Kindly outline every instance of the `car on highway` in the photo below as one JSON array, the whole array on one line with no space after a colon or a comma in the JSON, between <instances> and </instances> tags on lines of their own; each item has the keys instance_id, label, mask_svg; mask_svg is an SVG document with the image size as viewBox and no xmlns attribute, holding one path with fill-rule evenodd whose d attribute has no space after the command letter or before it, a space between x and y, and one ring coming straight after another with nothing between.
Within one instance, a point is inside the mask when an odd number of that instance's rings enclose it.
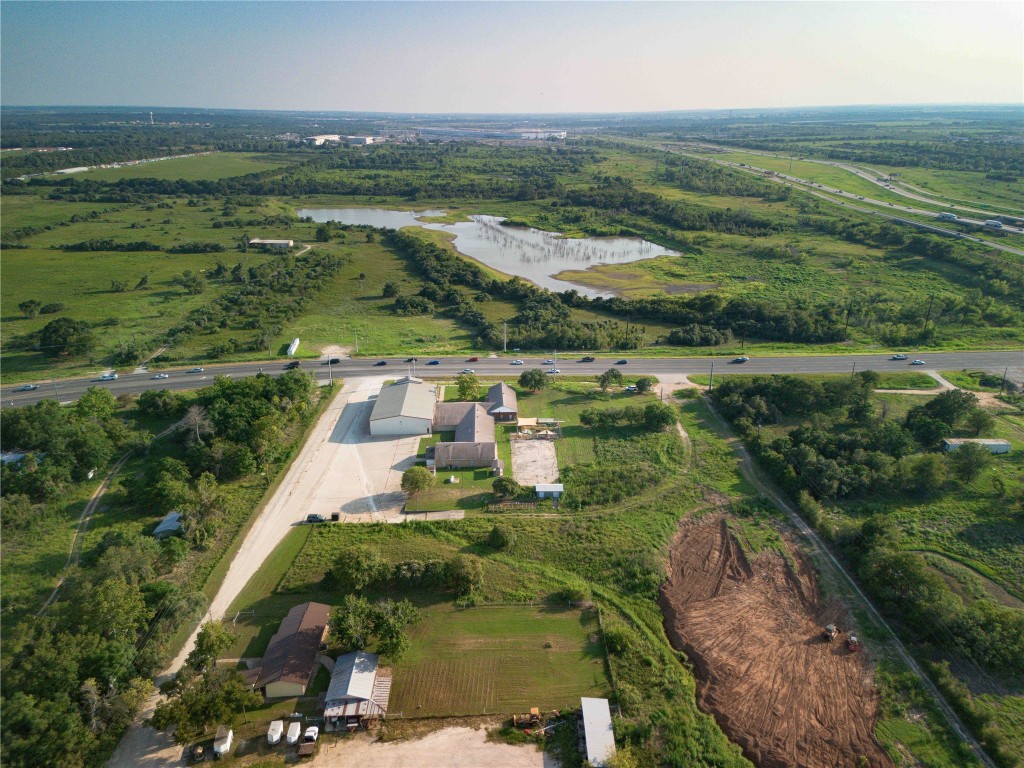
<instances>
[{"instance_id":1,"label":"car on highway","mask_svg":"<svg viewBox=\"0 0 1024 768\"><path fill-rule=\"evenodd\" d=\"M920 366L925 365L925 361L918 359L911 362L910 365L916 366Z\"/></svg>"},{"instance_id":2,"label":"car on highway","mask_svg":"<svg viewBox=\"0 0 1024 768\"><path fill-rule=\"evenodd\" d=\"M897 361L907 360L909 355L903 354L895 354L891 356L890 360Z\"/></svg>"},{"instance_id":3,"label":"car on highway","mask_svg":"<svg viewBox=\"0 0 1024 768\"><path fill-rule=\"evenodd\" d=\"M586 356L580 359L582 360L580 362L586 363L593 362L597 359L596 358L592 356Z\"/></svg>"},{"instance_id":4,"label":"car on highway","mask_svg":"<svg viewBox=\"0 0 1024 768\"><path fill-rule=\"evenodd\" d=\"M151 377L154 380L160 380L167 379L169 378L169 374L165 373L159 373Z\"/></svg>"},{"instance_id":5,"label":"car on highway","mask_svg":"<svg viewBox=\"0 0 1024 768\"><path fill-rule=\"evenodd\" d=\"M524 365L524 361L520 359L518 359L511 361L511 365L515 366L519 366Z\"/></svg>"},{"instance_id":6,"label":"car on highway","mask_svg":"<svg viewBox=\"0 0 1024 768\"><path fill-rule=\"evenodd\" d=\"M542 361L543 366L544 365L554 365L554 360L552 359L546 359Z\"/></svg>"},{"instance_id":7,"label":"car on highway","mask_svg":"<svg viewBox=\"0 0 1024 768\"><path fill-rule=\"evenodd\" d=\"M616 365L624 365L628 364L628 360L624 359L621 359L616 362Z\"/></svg>"},{"instance_id":8,"label":"car on highway","mask_svg":"<svg viewBox=\"0 0 1024 768\"><path fill-rule=\"evenodd\" d=\"M25 384L16 391L33 391L39 388L39 385L31 384Z\"/></svg>"},{"instance_id":9,"label":"car on highway","mask_svg":"<svg viewBox=\"0 0 1024 768\"><path fill-rule=\"evenodd\" d=\"M427 363L427 365L432 366L440 365L440 360L432 360Z\"/></svg>"},{"instance_id":10,"label":"car on highway","mask_svg":"<svg viewBox=\"0 0 1024 768\"><path fill-rule=\"evenodd\" d=\"M388 364L387 361L382 360L377 362L373 365L378 366L385 366Z\"/></svg>"},{"instance_id":11,"label":"car on highway","mask_svg":"<svg viewBox=\"0 0 1024 768\"><path fill-rule=\"evenodd\" d=\"M101 381L110 381L118 379L118 373L107 373L101 375L98 380Z\"/></svg>"},{"instance_id":12,"label":"car on highway","mask_svg":"<svg viewBox=\"0 0 1024 768\"><path fill-rule=\"evenodd\" d=\"M475 370L470 368L464 368L461 373L464 374L475 374Z\"/></svg>"},{"instance_id":13,"label":"car on highway","mask_svg":"<svg viewBox=\"0 0 1024 768\"><path fill-rule=\"evenodd\" d=\"M417 358L413 357L409 357L404 360L405 363L408 363L417 362Z\"/></svg>"},{"instance_id":14,"label":"car on highway","mask_svg":"<svg viewBox=\"0 0 1024 768\"><path fill-rule=\"evenodd\" d=\"M306 516L306 523L320 523L325 522L326 518L321 514L311 513Z\"/></svg>"},{"instance_id":15,"label":"car on highway","mask_svg":"<svg viewBox=\"0 0 1024 768\"><path fill-rule=\"evenodd\" d=\"M556 368L552 367L545 372L548 374L559 374L560 370Z\"/></svg>"},{"instance_id":16,"label":"car on highway","mask_svg":"<svg viewBox=\"0 0 1024 768\"><path fill-rule=\"evenodd\" d=\"M475 356L468 358L467 362L478 362L479 360L478 356Z\"/></svg>"},{"instance_id":17,"label":"car on highway","mask_svg":"<svg viewBox=\"0 0 1024 768\"><path fill-rule=\"evenodd\" d=\"M284 367L285 370L292 370L296 369L300 367L300 361L289 361Z\"/></svg>"},{"instance_id":18,"label":"car on highway","mask_svg":"<svg viewBox=\"0 0 1024 768\"><path fill-rule=\"evenodd\" d=\"M740 364L745 363L749 361L749 357L745 356L739 356L741 357L734 358L731 362L736 364Z\"/></svg>"},{"instance_id":19,"label":"car on highway","mask_svg":"<svg viewBox=\"0 0 1024 768\"><path fill-rule=\"evenodd\" d=\"M201 367L195 367L191 369L190 368L189 373L203 373L205 368Z\"/></svg>"},{"instance_id":20,"label":"car on highway","mask_svg":"<svg viewBox=\"0 0 1024 768\"><path fill-rule=\"evenodd\" d=\"M340 364L341 359L336 357L335 358L331 358L320 364L325 365L329 365Z\"/></svg>"}]
</instances>

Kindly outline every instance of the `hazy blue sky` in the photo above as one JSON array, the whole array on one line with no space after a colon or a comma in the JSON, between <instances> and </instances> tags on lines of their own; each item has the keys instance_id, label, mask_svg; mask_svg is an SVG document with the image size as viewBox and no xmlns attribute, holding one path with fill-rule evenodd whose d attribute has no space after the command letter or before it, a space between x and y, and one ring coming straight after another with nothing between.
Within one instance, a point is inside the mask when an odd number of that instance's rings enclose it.
<instances>
[{"instance_id":1,"label":"hazy blue sky","mask_svg":"<svg viewBox=\"0 0 1024 768\"><path fill-rule=\"evenodd\" d=\"M843 104L1013 102L1024 101L1024 4L1017 2L756 2L563 3L159 2L4 2L0 6L0 99L7 105L130 105L422 112L509 112L632 111Z\"/></svg>"}]
</instances>

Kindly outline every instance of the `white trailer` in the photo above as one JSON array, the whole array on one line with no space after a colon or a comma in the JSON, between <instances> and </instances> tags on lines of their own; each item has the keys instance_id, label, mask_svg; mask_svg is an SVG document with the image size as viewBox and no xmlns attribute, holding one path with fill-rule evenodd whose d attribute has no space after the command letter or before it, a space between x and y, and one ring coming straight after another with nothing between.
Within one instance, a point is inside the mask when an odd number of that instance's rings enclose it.
<instances>
[{"instance_id":1,"label":"white trailer","mask_svg":"<svg viewBox=\"0 0 1024 768\"><path fill-rule=\"evenodd\" d=\"M999 229L1003 228L1003 222L999 220L993 219L989 219L984 221L984 226L992 228Z\"/></svg>"}]
</instances>

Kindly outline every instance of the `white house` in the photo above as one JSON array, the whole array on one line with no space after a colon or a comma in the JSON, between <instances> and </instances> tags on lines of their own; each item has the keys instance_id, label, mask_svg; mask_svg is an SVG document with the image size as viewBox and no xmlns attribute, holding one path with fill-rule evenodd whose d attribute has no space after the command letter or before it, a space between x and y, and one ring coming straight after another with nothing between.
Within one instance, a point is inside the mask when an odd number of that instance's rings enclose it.
<instances>
[{"instance_id":1,"label":"white house","mask_svg":"<svg viewBox=\"0 0 1024 768\"><path fill-rule=\"evenodd\" d=\"M435 388L417 379L406 377L391 385L382 388L374 405L370 418L370 435L377 436L427 435L431 433L436 393Z\"/></svg>"}]
</instances>

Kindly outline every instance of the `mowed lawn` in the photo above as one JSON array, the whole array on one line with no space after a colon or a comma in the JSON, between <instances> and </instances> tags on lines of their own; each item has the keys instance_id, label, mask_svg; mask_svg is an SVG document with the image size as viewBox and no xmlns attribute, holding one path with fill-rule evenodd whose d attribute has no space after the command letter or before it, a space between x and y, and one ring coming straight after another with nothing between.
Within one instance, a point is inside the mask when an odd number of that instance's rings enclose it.
<instances>
[{"instance_id":1,"label":"mowed lawn","mask_svg":"<svg viewBox=\"0 0 1024 768\"><path fill-rule=\"evenodd\" d=\"M395 668L389 711L409 717L448 716L525 712L534 706L547 710L577 706L581 696L609 696L610 689L595 611L522 606L495 606L458 609L447 603L422 610L422 620L410 630L411 648Z\"/></svg>"},{"instance_id":2,"label":"mowed lawn","mask_svg":"<svg viewBox=\"0 0 1024 768\"><path fill-rule=\"evenodd\" d=\"M111 182L126 179L142 178L197 180L213 180L259 172L279 168L294 162L254 153L216 152L197 156L174 158L112 168L105 168L74 174L74 178Z\"/></svg>"}]
</instances>

